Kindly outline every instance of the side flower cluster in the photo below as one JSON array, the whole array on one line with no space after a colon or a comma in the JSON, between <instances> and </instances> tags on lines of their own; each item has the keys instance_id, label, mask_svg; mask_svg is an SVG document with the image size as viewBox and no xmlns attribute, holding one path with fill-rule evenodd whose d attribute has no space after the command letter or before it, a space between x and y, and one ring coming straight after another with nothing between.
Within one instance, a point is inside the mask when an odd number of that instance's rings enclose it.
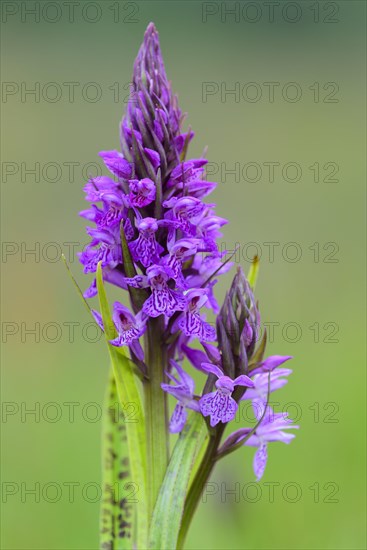
<instances>
[{"instance_id":1,"label":"side flower cluster","mask_svg":"<svg viewBox=\"0 0 367 550\"><path fill-rule=\"evenodd\" d=\"M258 481L263 475L267 460L267 447L269 442L280 441L288 444L295 436L287 430L298 428L286 414L274 412L269 404L270 393L285 386L291 370L281 366L292 357L276 355L264 359L265 345L265 337L258 343L258 337L260 330L260 315L251 289L242 270L239 267L216 321L218 340L217 345L208 344L204 342L202 351L183 345L182 350L195 368L208 375L202 396L194 397L194 381L185 373L180 372L181 382L164 389L174 395L183 406L198 407L203 416L208 418L210 428L217 429L222 433L226 425L235 419L240 402L246 400L251 401L256 423L254 427L243 427L230 434L217 453L220 455L226 454L242 445L257 447L254 459L254 472ZM178 408L174 412L176 432ZM182 415L180 428L184 425L186 417Z\"/></svg>"},{"instance_id":2,"label":"side flower cluster","mask_svg":"<svg viewBox=\"0 0 367 550\"><path fill-rule=\"evenodd\" d=\"M291 371L277 368L290 358L274 356L264 360L256 348L260 317L250 288L242 272L238 272L220 310L214 295L217 277L230 269L231 264L224 261L217 243L226 220L215 214L215 205L204 201L217 185L204 178L206 158L186 159L187 150L194 133L181 131L183 117L166 76L156 28L150 23L134 65L133 89L120 130L121 151L101 151L101 156L110 175L90 179L85 186L86 200L92 204L79 214L94 225L86 228L91 241L79 256L85 273L95 273L101 263L104 281L129 292L131 308L118 302L114 303L113 318L118 336L110 343L115 346L127 346L137 366L146 368L141 340L151 320L160 317L163 321L169 360L166 382L162 383L162 390L174 396L177 402L170 424L170 430L175 433L183 430L187 417L188 408L207 418L209 429L220 429L233 420L242 399L251 399L255 409L267 408L270 376L270 391L281 387ZM288 420L278 418L270 424L267 413L257 411L259 421L255 431L245 427L229 437L223 446L223 452L242 441L246 444L258 447L255 470L258 479L262 476L266 461L266 446L269 441L280 440L288 443L292 436L282 430L292 427ZM195 395L193 378L181 367L185 357L208 378L202 395ZM206 321L203 307L217 315L215 327ZM95 278L84 296L90 298L97 294ZM202 350L195 350L189 346L194 339L202 344ZM102 326L99 314L95 312L96 321Z\"/></svg>"}]
</instances>

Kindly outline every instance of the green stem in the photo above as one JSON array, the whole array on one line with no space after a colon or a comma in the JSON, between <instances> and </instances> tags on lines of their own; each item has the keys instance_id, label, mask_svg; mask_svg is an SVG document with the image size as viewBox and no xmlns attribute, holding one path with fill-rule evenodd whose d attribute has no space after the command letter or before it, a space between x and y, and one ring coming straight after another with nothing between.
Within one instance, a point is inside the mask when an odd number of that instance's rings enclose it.
<instances>
[{"instance_id":1,"label":"green stem","mask_svg":"<svg viewBox=\"0 0 367 550\"><path fill-rule=\"evenodd\" d=\"M161 383L165 381L165 371L167 367L167 359L164 347L162 344L162 336L164 328L163 317L162 318L150 319L148 323L147 331L145 337L145 361L148 367L149 375L149 380L144 383L145 397L146 431L147 437L147 463L148 475L147 480L149 508L151 516L162 482L164 478L168 463L168 454L169 450L168 443L167 400L165 392L161 389Z\"/></svg>"},{"instance_id":2,"label":"green stem","mask_svg":"<svg viewBox=\"0 0 367 550\"><path fill-rule=\"evenodd\" d=\"M180 531L178 539L177 550L182 550L188 530L199 502L202 493L209 479L215 464L216 453L224 430L219 426L215 433L210 437L206 451L193 481L186 500Z\"/></svg>"}]
</instances>

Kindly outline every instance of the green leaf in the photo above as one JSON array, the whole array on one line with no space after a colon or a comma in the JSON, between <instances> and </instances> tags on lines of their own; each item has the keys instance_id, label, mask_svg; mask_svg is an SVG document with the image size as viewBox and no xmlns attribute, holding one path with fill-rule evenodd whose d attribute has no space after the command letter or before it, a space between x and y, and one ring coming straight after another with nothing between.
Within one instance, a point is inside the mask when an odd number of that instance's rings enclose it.
<instances>
[{"instance_id":1,"label":"green leaf","mask_svg":"<svg viewBox=\"0 0 367 550\"><path fill-rule=\"evenodd\" d=\"M135 489L131 474L129 463L125 416L118 400L115 378L112 370L110 375L105 402L103 429L102 453L103 459L103 498L100 515L100 543L101 550L132 550L133 524L135 512L131 496Z\"/></svg>"},{"instance_id":2,"label":"green leaf","mask_svg":"<svg viewBox=\"0 0 367 550\"><path fill-rule=\"evenodd\" d=\"M198 451L195 458L193 466L191 471L189 483L189 489L190 489L193 482L200 466L204 457L206 450L207 444L209 440L209 434L207 429L206 432L203 437L202 442Z\"/></svg>"},{"instance_id":3,"label":"green leaf","mask_svg":"<svg viewBox=\"0 0 367 550\"><path fill-rule=\"evenodd\" d=\"M258 256L255 256L250 267L247 278L248 282L253 290L255 289L259 271L259 266L260 260Z\"/></svg>"},{"instance_id":4,"label":"green leaf","mask_svg":"<svg viewBox=\"0 0 367 550\"><path fill-rule=\"evenodd\" d=\"M110 310L103 282L101 264L99 263L97 269L97 286L101 312L105 331L105 335L113 369L119 401L123 408L128 406L133 408L134 416L125 422L130 463L131 475L133 482L138 489L136 496L136 539L135 546L140 549L145 549L147 544L148 522L146 487L146 450L144 414L139 391L131 363L127 356L117 350L109 342L116 337L116 330L110 314Z\"/></svg>"},{"instance_id":5,"label":"green leaf","mask_svg":"<svg viewBox=\"0 0 367 550\"><path fill-rule=\"evenodd\" d=\"M206 431L205 423L201 415L195 412L192 412L186 425L175 445L159 495L154 509L149 538L149 549L171 550L177 547L177 541L183 513L186 496L192 469L195 459L204 442Z\"/></svg>"}]
</instances>

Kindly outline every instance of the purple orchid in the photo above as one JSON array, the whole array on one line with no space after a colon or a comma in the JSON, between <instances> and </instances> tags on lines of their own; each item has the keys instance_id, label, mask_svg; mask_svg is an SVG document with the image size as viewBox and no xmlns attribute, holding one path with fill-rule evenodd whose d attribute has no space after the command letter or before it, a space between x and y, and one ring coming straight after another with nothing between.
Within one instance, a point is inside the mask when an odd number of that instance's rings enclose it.
<instances>
[{"instance_id":1,"label":"purple orchid","mask_svg":"<svg viewBox=\"0 0 367 550\"><path fill-rule=\"evenodd\" d=\"M178 400L168 426L171 433L181 432L188 420L188 409L193 410L197 426L206 424L198 416L208 417L210 444L191 486L202 490L210 472L206 466L241 445L257 447L254 462L255 476L260 479L266 467L268 442L276 441L289 442L295 436L286 431L295 427L285 416L275 414L271 421L263 415L269 392L283 387L291 371L280 366L292 357L275 355L264 359L266 339L257 344L261 316L253 292L255 268L249 282L239 267L220 307L215 296L217 280L234 266L218 243L227 220L216 214L215 204L205 201L217 184L205 179L205 158L186 158L194 132L182 128L183 116L166 74L156 28L150 23L135 62L132 81L133 89L120 128L120 150L100 152L109 174L89 179L84 188L85 198L91 205L79 214L88 221L87 233L91 240L78 256L85 272L94 276L84 295L88 299L97 295L96 271L99 283L112 284L117 292L129 294L130 309L119 302L114 303L112 319L118 336L109 342L112 346L129 348L133 376L137 373L144 388L143 421L146 425L147 442L140 450L147 453L147 493L150 504L157 502L159 485L165 477L169 456L167 409L168 393ZM234 419L241 400L250 400L258 419L256 431L244 427L228 437L223 446L219 447L226 425ZM202 391L194 396L194 380L181 364L186 358L205 378ZM208 323L202 311L204 307L215 314L215 323ZM104 330L101 314L92 310L96 322ZM134 391L134 381L129 379L128 394ZM147 548L147 541L137 544L131 547ZM139 532L150 524L145 517ZM141 438L139 434L131 440L134 444ZM133 427L126 426L127 438ZM124 392L124 384L119 384L119 391ZM135 466L139 451L131 464ZM213 374L217 379L213 390Z\"/></svg>"},{"instance_id":2,"label":"purple orchid","mask_svg":"<svg viewBox=\"0 0 367 550\"><path fill-rule=\"evenodd\" d=\"M182 288L187 288L187 283L182 272L184 261L196 254L200 241L197 239L192 238L188 239L180 239L173 243L168 244L169 255L166 256L162 261L162 265L165 265L169 271L171 278L174 279L177 285Z\"/></svg>"},{"instance_id":3,"label":"purple orchid","mask_svg":"<svg viewBox=\"0 0 367 550\"><path fill-rule=\"evenodd\" d=\"M156 194L156 190L155 183L149 178L145 178L141 180L129 180L129 187L130 191L129 196L131 205L141 208L146 206L150 204L155 200Z\"/></svg>"},{"instance_id":4,"label":"purple orchid","mask_svg":"<svg viewBox=\"0 0 367 550\"><path fill-rule=\"evenodd\" d=\"M195 337L202 341L208 340L212 341L216 339L216 333L215 328L208 323L204 321L200 314L200 310L208 301L207 293L208 293L206 289L199 289L195 290L190 290L185 294L186 302L186 307L182 318L178 321L178 325L185 335Z\"/></svg>"},{"instance_id":5,"label":"purple orchid","mask_svg":"<svg viewBox=\"0 0 367 550\"><path fill-rule=\"evenodd\" d=\"M156 317L163 314L167 317L171 317L176 311L182 311L185 306L185 298L180 293L169 288L167 282L169 278L165 269L160 266L153 266L147 269L147 273L148 280L151 290L151 295L143 305L143 312L150 317Z\"/></svg>"},{"instance_id":6,"label":"purple orchid","mask_svg":"<svg viewBox=\"0 0 367 550\"><path fill-rule=\"evenodd\" d=\"M300 426L292 424L292 420L287 417L284 413L274 413L269 405L261 424L256 428L256 432L245 441L245 445L257 447L253 464L254 471L257 482L261 479L264 473L267 462L267 446L269 442L280 441L284 443L289 444L296 434L289 433L283 430L294 429L298 429ZM253 401L255 415L260 419L264 411Z\"/></svg>"},{"instance_id":7,"label":"purple orchid","mask_svg":"<svg viewBox=\"0 0 367 550\"><path fill-rule=\"evenodd\" d=\"M103 160L106 166L112 174L121 179L127 179L131 176L132 170L132 166L124 157L120 152L114 150L112 151L102 151L98 154Z\"/></svg>"},{"instance_id":8,"label":"purple orchid","mask_svg":"<svg viewBox=\"0 0 367 550\"><path fill-rule=\"evenodd\" d=\"M266 373L274 371L278 367L288 360L292 359L292 356L287 356L275 355L269 357L261 362L252 370L252 374L255 374L264 372Z\"/></svg>"},{"instance_id":9,"label":"purple orchid","mask_svg":"<svg viewBox=\"0 0 367 550\"><path fill-rule=\"evenodd\" d=\"M118 302L115 302L113 308L113 314L112 318L114 322L118 335L115 339L110 342L113 345L117 347L128 346L138 359L143 360L144 358L144 353L139 341L139 339L143 334L145 330L145 324L142 320L140 314L134 316L127 307Z\"/></svg>"},{"instance_id":10,"label":"purple orchid","mask_svg":"<svg viewBox=\"0 0 367 550\"><path fill-rule=\"evenodd\" d=\"M215 204L207 204L202 199L215 188L215 183L206 181L204 168L208 161L203 158L185 159L183 153L194 136L192 131L182 131L180 127L182 116L166 75L160 51L158 35L153 24L147 30L142 47L135 62L133 79L134 92L121 125L121 150L103 151L99 153L113 177L103 176L90 180L85 187L86 199L93 204L80 214L97 227L86 230L93 240L79 256L86 273L95 273L98 263L102 261L103 279L125 290L129 287L146 289L148 295L140 311L146 319L164 316L165 323L175 315L175 328L187 337L203 340L215 340L215 330L200 316L199 309L204 305L215 312L219 310L214 294L216 279L210 278L214 272L219 276L230 269L230 264L223 264L216 242L221 235L219 229L228 222L214 213ZM124 232L136 275L132 277L126 273L121 247L121 225ZM84 296L88 298L96 295L96 285L94 280ZM172 353L180 355L181 338L177 338Z\"/></svg>"},{"instance_id":11,"label":"purple orchid","mask_svg":"<svg viewBox=\"0 0 367 550\"><path fill-rule=\"evenodd\" d=\"M158 223L156 219L148 217L147 218L143 218L136 221L136 225L139 232L139 237L134 241L130 242L129 247L133 258L136 263L140 262L145 268L149 267L151 264L159 262L159 255L163 252L164 248L156 242L155 234L158 230Z\"/></svg>"},{"instance_id":12,"label":"purple orchid","mask_svg":"<svg viewBox=\"0 0 367 550\"><path fill-rule=\"evenodd\" d=\"M177 379L172 373L166 373L169 379L177 385L172 385L164 383L161 384L162 389L166 392L174 396L178 401L173 412L170 422L170 433L176 433L181 432L187 420L187 415L186 408L188 408L200 412L198 401L194 399L194 381L182 368L176 361L171 360L171 366L177 371L178 377Z\"/></svg>"},{"instance_id":13,"label":"purple orchid","mask_svg":"<svg viewBox=\"0 0 367 550\"><path fill-rule=\"evenodd\" d=\"M111 344L118 347L128 346L138 360L143 361L144 357L144 352L140 344L139 339L144 333L146 327L144 322L141 317L140 313L135 316L129 311L129 309L119 302L115 302L113 306L113 313L112 318L118 335L115 339L110 341ZM96 322L103 332L104 330L104 326L101 314L92 308L91 312Z\"/></svg>"},{"instance_id":14,"label":"purple orchid","mask_svg":"<svg viewBox=\"0 0 367 550\"><path fill-rule=\"evenodd\" d=\"M241 399L244 400L258 400L266 404L269 384L269 374L264 372L253 375L254 388L248 389L244 395ZM290 369L283 368L274 370L270 375L270 393L271 393L287 384L288 381L285 377L289 376L293 371Z\"/></svg>"},{"instance_id":15,"label":"purple orchid","mask_svg":"<svg viewBox=\"0 0 367 550\"><path fill-rule=\"evenodd\" d=\"M180 293L169 288L168 285L169 276L165 268L159 265L153 265L148 268L146 272L146 276L136 276L132 278L126 278L125 281L129 286L136 288L145 288L150 287L152 293L143 305L142 312L149 317L157 317L163 314L167 317L171 317L176 311L182 311L185 307L186 302L184 297Z\"/></svg>"},{"instance_id":16,"label":"purple orchid","mask_svg":"<svg viewBox=\"0 0 367 550\"><path fill-rule=\"evenodd\" d=\"M217 390L205 395L201 398L199 403L201 413L205 416L210 416L210 426L215 427L219 422L226 423L234 419L238 408L238 404L231 396L236 386L255 387L253 382L247 375L241 375L233 380L229 377L225 375L223 371L216 365L209 363L202 363L201 369L209 374L214 374L218 379L215 383Z\"/></svg>"},{"instance_id":17,"label":"purple orchid","mask_svg":"<svg viewBox=\"0 0 367 550\"><path fill-rule=\"evenodd\" d=\"M267 449L268 443L279 441L288 444L294 439L295 435L284 430L294 429L298 429L299 425L294 425L292 420L284 413L275 413L269 404L264 403L262 399L259 400L255 398L252 403L255 416L259 423L254 433L252 428L242 428L236 431L229 436L224 443L220 451L228 450L232 446L239 444L242 440L245 446L258 447L254 457L253 466L257 482L261 479L264 473L267 462L268 454Z\"/></svg>"}]
</instances>

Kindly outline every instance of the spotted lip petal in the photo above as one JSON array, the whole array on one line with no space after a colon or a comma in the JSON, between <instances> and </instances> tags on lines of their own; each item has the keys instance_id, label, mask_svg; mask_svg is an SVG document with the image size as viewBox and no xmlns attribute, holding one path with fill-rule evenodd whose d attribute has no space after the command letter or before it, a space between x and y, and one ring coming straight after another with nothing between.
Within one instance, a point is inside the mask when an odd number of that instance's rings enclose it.
<instances>
[{"instance_id":1,"label":"spotted lip petal","mask_svg":"<svg viewBox=\"0 0 367 550\"><path fill-rule=\"evenodd\" d=\"M143 312L150 317L157 317L163 314L168 317L170 317L177 311L182 311L185 306L185 301L183 297L176 292L168 288L156 289L152 289L152 294L146 301L143 306Z\"/></svg>"},{"instance_id":2,"label":"spotted lip petal","mask_svg":"<svg viewBox=\"0 0 367 550\"><path fill-rule=\"evenodd\" d=\"M210 424L212 427L216 426L219 422L226 423L230 421L235 417L238 407L237 403L230 395L226 395L220 391L216 391L205 395L201 398L199 404L201 413L205 416L210 416Z\"/></svg>"}]
</instances>

